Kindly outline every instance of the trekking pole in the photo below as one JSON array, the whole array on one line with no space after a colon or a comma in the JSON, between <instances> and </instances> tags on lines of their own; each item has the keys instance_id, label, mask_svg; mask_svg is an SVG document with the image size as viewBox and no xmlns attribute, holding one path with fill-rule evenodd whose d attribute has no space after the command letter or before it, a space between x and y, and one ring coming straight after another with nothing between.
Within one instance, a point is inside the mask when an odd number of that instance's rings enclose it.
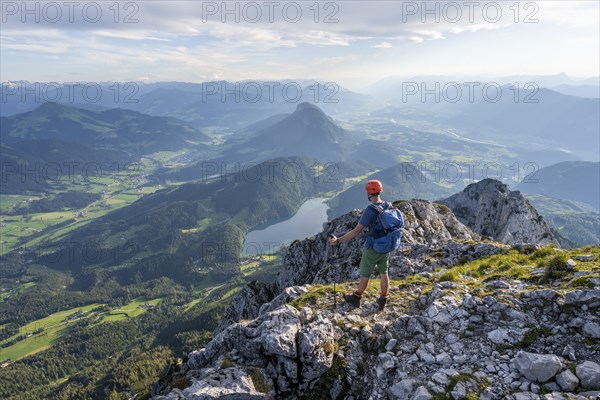
<instances>
[{"instance_id":1,"label":"trekking pole","mask_svg":"<svg viewBox=\"0 0 600 400\"><path fill-rule=\"evenodd\" d=\"M334 311L337 307L337 301L336 284L336 280L334 275L333 280L333 286L334 304ZM331 251L335 258L335 246L331 245L332 249ZM328 237L329 238L333 238L334 236L333 234L329 234Z\"/></svg>"}]
</instances>

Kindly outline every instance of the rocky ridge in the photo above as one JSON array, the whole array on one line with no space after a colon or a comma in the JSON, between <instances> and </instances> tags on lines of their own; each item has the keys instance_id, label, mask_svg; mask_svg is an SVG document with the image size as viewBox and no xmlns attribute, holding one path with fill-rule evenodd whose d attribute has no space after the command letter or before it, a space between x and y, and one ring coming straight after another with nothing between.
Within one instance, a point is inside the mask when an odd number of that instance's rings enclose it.
<instances>
[{"instance_id":1,"label":"rocky ridge","mask_svg":"<svg viewBox=\"0 0 600 400\"><path fill-rule=\"evenodd\" d=\"M450 207L456 216L461 222L470 227L473 231L501 242L511 244L521 243L542 244L558 243L544 219L530 203L522 195L519 191L510 191L507 185L493 179L485 179L467 186L463 191L439 202Z\"/></svg>"},{"instance_id":2,"label":"rocky ridge","mask_svg":"<svg viewBox=\"0 0 600 400\"><path fill-rule=\"evenodd\" d=\"M360 215L358 210L331 221L316 237L295 242L287 248L278 282L271 285L255 282L243 289L234 299L223 321L206 347L192 352L184 363L176 367L173 375L155 384L152 391L153 400L192 399L418 399L598 399L600 391L600 248L567 251L556 248L519 244L510 246L494 241L480 241L480 237L456 219L448 207L421 200L396 202L405 215L406 225L401 249L392 255L390 266L390 299L385 311L377 312L374 302L377 296L377 280L367 289L362 307L354 310L343 304L339 292L335 300L332 283L336 281L338 292L350 290L357 275L363 236L332 250L326 240L329 233L339 235L354 227ZM505 240L514 241L514 234Z\"/></svg>"},{"instance_id":3,"label":"rocky ridge","mask_svg":"<svg viewBox=\"0 0 600 400\"><path fill-rule=\"evenodd\" d=\"M596 399L600 394L600 353L598 343L600 332L598 309L600 305L600 280L596 278L595 289L575 289L564 293L551 289L534 289L519 281L490 281L484 285L486 296L462 283L443 281L429 286L424 278L421 284L406 286L392 285L391 306L378 314L374 308L375 290L371 290L361 310L349 310L345 304L333 308L330 289L308 285L291 288L266 305L258 318L233 324L219 334L203 349L192 352L180 372L191 378L192 385L184 390L174 389L164 396L159 395L154 399L275 398L390 399L474 398L489 399Z\"/></svg>"}]
</instances>

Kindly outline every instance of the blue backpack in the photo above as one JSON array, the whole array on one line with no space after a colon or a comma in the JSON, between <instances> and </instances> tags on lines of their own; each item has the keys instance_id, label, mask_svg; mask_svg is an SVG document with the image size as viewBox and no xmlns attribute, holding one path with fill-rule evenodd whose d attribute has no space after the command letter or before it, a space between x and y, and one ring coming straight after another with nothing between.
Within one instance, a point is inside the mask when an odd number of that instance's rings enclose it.
<instances>
[{"instance_id":1,"label":"blue backpack","mask_svg":"<svg viewBox=\"0 0 600 400\"><path fill-rule=\"evenodd\" d=\"M375 223L371 225L369 235L366 240L370 239L373 246L373 250L379 253L388 253L397 249L400 243L404 222L404 218L401 211L388 202L384 202L384 206L373 204L369 205L377 212Z\"/></svg>"}]
</instances>

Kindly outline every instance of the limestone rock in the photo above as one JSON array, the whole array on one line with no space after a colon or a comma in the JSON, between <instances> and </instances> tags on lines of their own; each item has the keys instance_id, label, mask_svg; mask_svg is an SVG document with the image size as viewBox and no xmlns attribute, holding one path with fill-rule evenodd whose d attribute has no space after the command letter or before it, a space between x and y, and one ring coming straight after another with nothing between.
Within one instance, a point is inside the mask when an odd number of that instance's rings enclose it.
<instances>
[{"instance_id":1,"label":"limestone rock","mask_svg":"<svg viewBox=\"0 0 600 400\"><path fill-rule=\"evenodd\" d=\"M397 383L390 387L388 392L392 400L408 400L410 395L412 394L415 383L414 379L404 379L398 383Z\"/></svg>"},{"instance_id":2,"label":"limestone rock","mask_svg":"<svg viewBox=\"0 0 600 400\"><path fill-rule=\"evenodd\" d=\"M583 325L582 330L583 334L586 336L597 339L600 338L600 324L599 324L595 322L587 322Z\"/></svg>"},{"instance_id":3,"label":"limestone rock","mask_svg":"<svg viewBox=\"0 0 600 400\"><path fill-rule=\"evenodd\" d=\"M256 318L259 314L260 307L264 304L271 301L274 296L273 289L268 285L264 283L255 281L250 283L243 287L234 297L227 309L223 318L214 332L215 335L222 331L232 324L244 319L247 320Z\"/></svg>"},{"instance_id":4,"label":"limestone rock","mask_svg":"<svg viewBox=\"0 0 600 400\"><path fill-rule=\"evenodd\" d=\"M573 391L579 384L579 379L569 370L565 370L556 376L556 381L561 388L566 391Z\"/></svg>"},{"instance_id":5,"label":"limestone rock","mask_svg":"<svg viewBox=\"0 0 600 400\"><path fill-rule=\"evenodd\" d=\"M498 328L488 333L488 337L493 343L497 344L501 344L514 343L514 339L509 335L509 331L506 329L500 328Z\"/></svg>"},{"instance_id":6,"label":"limestone rock","mask_svg":"<svg viewBox=\"0 0 600 400\"><path fill-rule=\"evenodd\" d=\"M576 366L576 374L580 381L582 387L589 389L600 389L600 365L594 362L590 361L584 361L584 362Z\"/></svg>"},{"instance_id":7,"label":"limestone rock","mask_svg":"<svg viewBox=\"0 0 600 400\"><path fill-rule=\"evenodd\" d=\"M324 319L320 319L302 328L298 336L298 353L301 367L300 373L304 381L311 382L323 375L332 365L333 357L335 351L333 326L330 321Z\"/></svg>"},{"instance_id":8,"label":"limestone rock","mask_svg":"<svg viewBox=\"0 0 600 400\"><path fill-rule=\"evenodd\" d=\"M566 294L565 299L565 305L580 305L585 304L591 306L591 305L600 306L600 289L593 289L591 290L576 290L570 291Z\"/></svg>"},{"instance_id":9,"label":"limestone rock","mask_svg":"<svg viewBox=\"0 0 600 400\"><path fill-rule=\"evenodd\" d=\"M557 374L560 370L562 366L560 359L554 355L549 355L530 353L523 351L519 351L513 360L520 373L528 379L532 381L541 382L546 382Z\"/></svg>"},{"instance_id":10,"label":"limestone rock","mask_svg":"<svg viewBox=\"0 0 600 400\"><path fill-rule=\"evenodd\" d=\"M415 392L411 398L411 400L431 400L434 398L424 386L421 386L417 388Z\"/></svg>"},{"instance_id":11,"label":"limestone rock","mask_svg":"<svg viewBox=\"0 0 600 400\"><path fill-rule=\"evenodd\" d=\"M185 399L195 399L208 400L224 398L239 399L267 399L268 397L264 394L256 391L252 380L243 368L236 367L216 371L210 370L205 373L201 379L197 380L189 387L183 390L183 395Z\"/></svg>"},{"instance_id":12,"label":"limestone rock","mask_svg":"<svg viewBox=\"0 0 600 400\"><path fill-rule=\"evenodd\" d=\"M503 243L512 244L524 243L541 244L558 243L542 216L537 211L522 195L519 191L510 191L507 185L493 179L485 179L468 186L461 192L441 201L441 203L447 205L461 222L469 227L475 232Z\"/></svg>"}]
</instances>

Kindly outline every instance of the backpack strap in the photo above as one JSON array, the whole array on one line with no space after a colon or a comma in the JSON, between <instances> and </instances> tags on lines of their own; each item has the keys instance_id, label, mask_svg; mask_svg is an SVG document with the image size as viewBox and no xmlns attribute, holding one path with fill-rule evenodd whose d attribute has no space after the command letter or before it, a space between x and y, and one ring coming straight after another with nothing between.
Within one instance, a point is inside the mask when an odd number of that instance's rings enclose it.
<instances>
[{"instance_id":1,"label":"backpack strap","mask_svg":"<svg viewBox=\"0 0 600 400\"><path fill-rule=\"evenodd\" d=\"M391 204L385 201L384 200L383 205L379 205L372 203L368 206L374 209L377 213L377 215L373 223L370 224L369 229L369 235L372 235L376 224L377 220L386 209L390 208Z\"/></svg>"},{"instance_id":2,"label":"backpack strap","mask_svg":"<svg viewBox=\"0 0 600 400\"><path fill-rule=\"evenodd\" d=\"M377 214L380 214L390 207L391 204L385 201L384 200L383 205L379 205L372 203L368 206L371 207L379 213Z\"/></svg>"}]
</instances>

